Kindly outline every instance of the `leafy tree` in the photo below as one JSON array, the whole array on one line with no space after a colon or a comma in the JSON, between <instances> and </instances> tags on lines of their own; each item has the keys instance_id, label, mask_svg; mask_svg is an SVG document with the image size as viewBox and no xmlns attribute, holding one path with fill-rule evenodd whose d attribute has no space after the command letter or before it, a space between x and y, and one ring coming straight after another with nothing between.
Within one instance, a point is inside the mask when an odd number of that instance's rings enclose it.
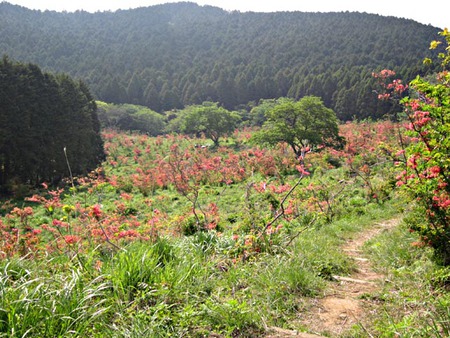
<instances>
[{"instance_id":1,"label":"leafy tree","mask_svg":"<svg viewBox=\"0 0 450 338\"><path fill-rule=\"evenodd\" d=\"M267 112L268 110L273 109L276 105L280 104L284 100L290 100L285 98L284 98L281 98L277 99L264 99L260 100L259 104L251 109L250 112L250 124L253 126L257 126L261 127L266 120Z\"/></svg>"},{"instance_id":2,"label":"leafy tree","mask_svg":"<svg viewBox=\"0 0 450 338\"><path fill-rule=\"evenodd\" d=\"M219 139L224 136L234 131L240 119L239 115L237 113L229 111L223 107L219 107L217 103L209 102L205 102L201 105L188 106L180 115L177 119L180 119L180 131L189 134L204 134L205 136L213 141L215 146L219 146Z\"/></svg>"},{"instance_id":3,"label":"leafy tree","mask_svg":"<svg viewBox=\"0 0 450 338\"><path fill-rule=\"evenodd\" d=\"M272 145L282 142L287 143L292 149L297 157L301 157L308 146L329 146L338 147L342 145L343 139L339 135L338 124L338 120L334 111L326 107L319 97L311 96L307 96L298 101L287 99L279 100L280 103L266 112L266 121L259 132L255 133L253 140L257 142Z\"/></svg>"},{"instance_id":4,"label":"leafy tree","mask_svg":"<svg viewBox=\"0 0 450 338\"><path fill-rule=\"evenodd\" d=\"M161 135L165 130L166 124L164 116L146 107L137 105L127 104L118 105L114 104L110 104L100 101L97 102L98 108L98 116L103 128L110 128L128 131L138 131L153 136Z\"/></svg>"}]
</instances>

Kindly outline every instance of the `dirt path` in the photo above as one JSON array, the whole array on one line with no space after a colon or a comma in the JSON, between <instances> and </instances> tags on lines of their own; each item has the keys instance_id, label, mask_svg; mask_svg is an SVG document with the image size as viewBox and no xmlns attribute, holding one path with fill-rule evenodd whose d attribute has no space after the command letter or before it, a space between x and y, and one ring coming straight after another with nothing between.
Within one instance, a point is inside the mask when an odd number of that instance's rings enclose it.
<instances>
[{"instance_id":1,"label":"dirt path","mask_svg":"<svg viewBox=\"0 0 450 338\"><path fill-rule=\"evenodd\" d=\"M325 334L332 337L338 337L354 325L363 322L364 318L370 309L370 300L365 300L362 296L366 294L371 294L379 288L379 284L384 280L385 276L374 271L369 260L363 256L362 248L365 242L374 237L383 231L394 227L399 223L399 219L393 219L377 224L373 227L358 234L352 239L346 242L342 249L355 261L356 270L350 277L334 276L337 281L327 291L323 298L314 300L311 307L311 311L302 318L302 324L309 328L309 331L316 334L308 334L292 331L273 328L272 333L269 337L276 338L289 337L312 338L323 337L319 334Z\"/></svg>"}]
</instances>

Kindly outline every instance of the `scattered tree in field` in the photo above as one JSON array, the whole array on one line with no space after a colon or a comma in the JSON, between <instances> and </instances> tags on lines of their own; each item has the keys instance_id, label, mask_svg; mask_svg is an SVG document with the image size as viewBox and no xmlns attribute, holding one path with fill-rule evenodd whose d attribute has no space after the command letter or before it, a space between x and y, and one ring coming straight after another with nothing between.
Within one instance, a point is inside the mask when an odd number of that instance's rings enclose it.
<instances>
[{"instance_id":1,"label":"scattered tree in field","mask_svg":"<svg viewBox=\"0 0 450 338\"><path fill-rule=\"evenodd\" d=\"M403 187L416 202L416 210L406 220L412 230L417 231L421 237L422 243L433 247L437 258L445 265L450 265L450 73L446 69L450 61L450 50L447 46L447 52L438 54L442 60L443 70L431 81L418 77L410 83L410 97L404 98L401 102L405 109L409 123L407 127L406 136L401 139L402 149L399 153L399 167L401 171L398 177L397 185ZM405 88L397 79L385 86L389 95L382 95L382 98L387 98L403 92ZM382 79L396 74L391 71L382 71L377 76ZM450 32L446 29L441 34L450 46ZM441 42L433 41L430 48L435 49ZM432 62L429 58L424 62Z\"/></svg>"},{"instance_id":2,"label":"scattered tree in field","mask_svg":"<svg viewBox=\"0 0 450 338\"><path fill-rule=\"evenodd\" d=\"M180 114L176 121L172 122L175 124L179 124L180 131L187 134L193 134L197 135L204 134L205 136L213 141L215 146L218 146L220 138L234 131L240 119L239 115L237 113L229 111L223 107L219 107L217 103L209 102L205 102L201 105L190 106L180 112Z\"/></svg>"},{"instance_id":3,"label":"scattered tree in field","mask_svg":"<svg viewBox=\"0 0 450 338\"><path fill-rule=\"evenodd\" d=\"M338 120L334 111L326 107L319 97L307 96L298 101L289 99L285 99L271 109L266 112L266 121L259 132L255 134L253 138L256 142L265 144L274 145L281 142L287 143L292 149L297 157L303 156L306 148L313 146L330 146L337 147L342 145L343 140L339 135L338 124Z\"/></svg>"},{"instance_id":4,"label":"scattered tree in field","mask_svg":"<svg viewBox=\"0 0 450 338\"><path fill-rule=\"evenodd\" d=\"M4 57L0 62L0 186L1 190L10 190L13 186L25 184L35 185L44 181L55 182L70 174L67 167L66 155L70 163L73 174L84 174L94 169L104 157L103 144L100 135L100 126L96 112L96 105L87 88L82 82L76 82L65 75L53 75L42 72L36 65L15 63Z\"/></svg>"}]
</instances>

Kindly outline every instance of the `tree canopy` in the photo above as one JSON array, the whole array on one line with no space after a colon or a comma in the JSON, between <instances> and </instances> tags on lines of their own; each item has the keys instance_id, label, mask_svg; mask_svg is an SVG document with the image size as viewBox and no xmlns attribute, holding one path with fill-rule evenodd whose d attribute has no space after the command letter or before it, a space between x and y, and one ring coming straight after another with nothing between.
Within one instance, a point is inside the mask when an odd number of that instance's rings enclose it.
<instances>
[{"instance_id":1,"label":"tree canopy","mask_svg":"<svg viewBox=\"0 0 450 338\"><path fill-rule=\"evenodd\" d=\"M0 190L10 190L14 185L21 184L35 185L44 181L54 182L70 175L66 160L70 161L72 174L84 174L93 169L104 159L103 144L100 134L100 125L97 117L95 101L84 83L72 80L68 75L54 75L42 72L37 65L16 63L5 57L0 61Z\"/></svg>"},{"instance_id":2,"label":"tree canopy","mask_svg":"<svg viewBox=\"0 0 450 338\"><path fill-rule=\"evenodd\" d=\"M89 13L85 12L65 13L35 11L6 3L0 3L0 44L2 52L20 61L34 63L47 70L67 73L86 82L96 98L106 102L144 105L159 113L207 101L218 102L227 109L233 110L250 102L286 96L297 100L308 95L320 96L327 107L332 108L343 121L356 118L377 117L399 108L386 101L380 102L373 90L376 81L370 77L372 72L388 67L394 70L405 82L431 69L422 65L422 59L433 54L428 48L428 42L436 36L438 29L409 20L363 13L306 13L298 12L252 13L228 12L214 7L182 2L114 12Z\"/></svg>"},{"instance_id":3,"label":"tree canopy","mask_svg":"<svg viewBox=\"0 0 450 338\"><path fill-rule=\"evenodd\" d=\"M166 120L164 116L146 107L132 104L110 104L100 101L96 101L98 109L97 112L102 128L109 128L130 131L138 131L152 136L156 136L164 133L166 125Z\"/></svg>"},{"instance_id":4,"label":"tree canopy","mask_svg":"<svg viewBox=\"0 0 450 338\"><path fill-rule=\"evenodd\" d=\"M297 157L303 156L306 148L316 146L337 146L341 145L343 141L339 134L337 117L334 111L325 106L319 97L307 96L298 101L286 98L278 100L278 104L266 111L266 119L260 131L255 134L253 138L256 142L264 143L272 145L282 142L287 143L292 149Z\"/></svg>"},{"instance_id":5,"label":"tree canopy","mask_svg":"<svg viewBox=\"0 0 450 338\"><path fill-rule=\"evenodd\" d=\"M198 135L203 134L214 142L214 146L218 146L220 138L234 131L241 117L236 112L232 112L222 107L219 107L217 103L209 102L205 102L201 105L192 105L179 112L177 118L171 121L172 130L177 129L182 133Z\"/></svg>"}]
</instances>

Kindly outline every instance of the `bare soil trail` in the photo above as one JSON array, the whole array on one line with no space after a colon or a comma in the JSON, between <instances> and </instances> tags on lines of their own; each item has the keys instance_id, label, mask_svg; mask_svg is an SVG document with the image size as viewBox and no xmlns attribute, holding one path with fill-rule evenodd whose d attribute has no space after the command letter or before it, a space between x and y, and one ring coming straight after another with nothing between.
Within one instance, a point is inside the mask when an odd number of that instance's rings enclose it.
<instances>
[{"instance_id":1,"label":"bare soil trail","mask_svg":"<svg viewBox=\"0 0 450 338\"><path fill-rule=\"evenodd\" d=\"M278 338L289 337L312 338L325 337L320 334L328 335L326 337L339 337L342 335L355 324L362 324L366 316L376 304L370 297L364 297L364 295L370 295L380 288L380 284L384 282L386 276L374 271L369 260L363 256L362 248L364 243L382 232L392 228L399 224L399 218L377 223L371 228L363 231L355 235L355 238L349 239L342 248L345 253L355 261L356 268L350 277L337 276L333 276L336 282L330 283L330 287L326 291L324 297L311 300L311 310L304 314L300 319L301 324L309 329L310 334L276 328L271 328L271 333L265 338Z\"/></svg>"}]
</instances>

